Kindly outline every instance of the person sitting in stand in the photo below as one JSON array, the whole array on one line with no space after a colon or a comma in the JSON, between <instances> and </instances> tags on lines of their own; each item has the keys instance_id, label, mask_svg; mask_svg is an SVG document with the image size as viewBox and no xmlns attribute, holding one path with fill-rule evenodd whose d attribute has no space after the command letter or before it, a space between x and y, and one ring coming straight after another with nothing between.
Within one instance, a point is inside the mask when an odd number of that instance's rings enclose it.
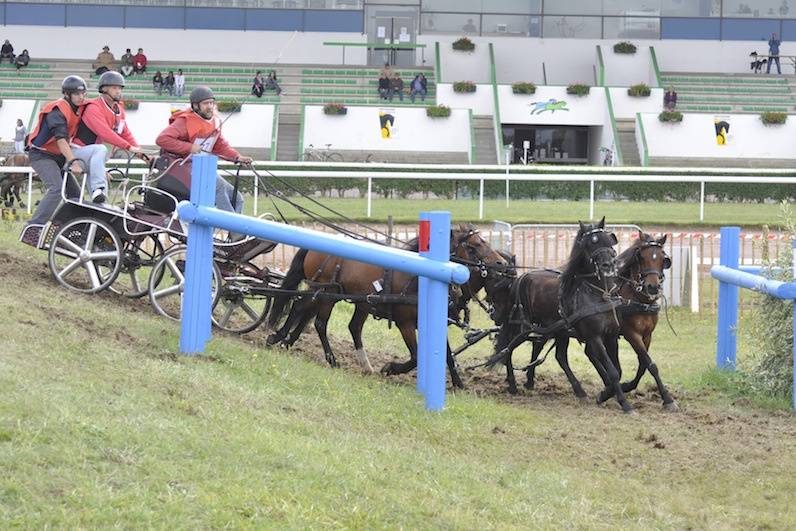
<instances>
[{"instance_id":1,"label":"person sitting in stand","mask_svg":"<svg viewBox=\"0 0 796 531\"><path fill-rule=\"evenodd\" d=\"M392 101L394 95L398 94L400 101L403 101L403 97L404 83L400 75L396 72L394 76L390 82L390 90L389 100Z\"/></svg>"},{"instance_id":2,"label":"person sitting in stand","mask_svg":"<svg viewBox=\"0 0 796 531\"><path fill-rule=\"evenodd\" d=\"M169 96L173 96L175 89L175 77L173 71L169 71L164 81L163 80L163 85L166 89Z\"/></svg>"},{"instance_id":3,"label":"person sitting in stand","mask_svg":"<svg viewBox=\"0 0 796 531\"><path fill-rule=\"evenodd\" d=\"M126 77L129 77L133 72L133 56L130 49L128 48L125 53L120 59L120 73Z\"/></svg>"},{"instance_id":4,"label":"person sitting in stand","mask_svg":"<svg viewBox=\"0 0 796 531\"><path fill-rule=\"evenodd\" d=\"M274 90L277 96L281 95L282 91L277 79L275 70L271 70L265 82L265 90Z\"/></svg>"},{"instance_id":5,"label":"person sitting in stand","mask_svg":"<svg viewBox=\"0 0 796 531\"><path fill-rule=\"evenodd\" d=\"M221 132L222 123L216 112L215 97L211 89L205 86L198 86L190 93L190 108L173 114L169 120L169 126L160 133L156 140L157 144L169 158L186 158L193 154L212 153L222 158L241 164L251 164L251 157L243 156L226 141ZM179 200L188 199L190 195L190 184L191 166L189 160L180 167L179 173L162 175L158 180L158 187L172 194ZM216 207L222 210L241 213L243 207L243 196L238 192L233 201L234 186L220 176L216 178Z\"/></svg>"},{"instance_id":6,"label":"person sitting in stand","mask_svg":"<svg viewBox=\"0 0 796 531\"><path fill-rule=\"evenodd\" d=\"M257 71L253 81L253 84L251 90L251 94L259 98L264 94L265 87L261 71Z\"/></svg>"},{"instance_id":7,"label":"person sitting in stand","mask_svg":"<svg viewBox=\"0 0 796 531\"><path fill-rule=\"evenodd\" d=\"M667 111L672 111L675 109L677 102L677 94L672 86L670 85L667 90L664 94L664 106Z\"/></svg>"},{"instance_id":8,"label":"person sitting in stand","mask_svg":"<svg viewBox=\"0 0 796 531\"><path fill-rule=\"evenodd\" d=\"M24 67L27 67L30 61L30 57L27 49L23 49L22 53L16 57L14 62L16 66L17 70L19 70Z\"/></svg>"},{"instance_id":9,"label":"person sitting in stand","mask_svg":"<svg viewBox=\"0 0 796 531\"><path fill-rule=\"evenodd\" d=\"M113 54L109 50L109 46L106 45L98 55L94 64L92 65L95 70L95 74L100 75L108 70L112 70L114 66L115 58Z\"/></svg>"},{"instance_id":10,"label":"person sitting in stand","mask_svg":"<svg viewBox=\"0 0 796 531\"><path fill-rule=\"evenodd\" d=\"M14 53L14 49L9 40L5 40L3 44L0 48L0 62L1 64L3 59L9 59L9 63L14 63L15 56Z\"/></svg>"},{"instance_id":11,"label":"person sitting in stand","mask_svg":"<svg viewBox=\"0 0 796 531\"><path fill-rule=\"evenodd\" d=\"M142 74L146 71L147 63L147 58L144 54L142 48L139 48L137 54L133 58L133 66L135 74Z\"/></svg>"},{"instance_id":12,"label":"person sitting in stand","mask_svg":"<svg viewBox=\"0 0 796 531\"><path fill-rule=\"evenodd\" d=\"M423 102L427 94L427 81L423 73L418 73L415 77L410 84L410 97L413 104L415 101L416 95L420 95Z\"/></svg>"},{"instance_id":13,"label":"person sitting in stand","mask_svg":"<svg viewBox=\"0 0 796 531\"><path fill-rule=\"evenodd\" d=\"M388 99L388 97L391 97L391 86L389 78L382 74L379 78L378 83L378 92L381 99Z\"/></svg>"},{"instance_id":14,"label":"person sitting in stand","mask_svg":"<svg viewBox=\"0 0 796 531\"><path fill-rule=\"evenodd\" d=\"M156 95L161 96L164 83L161 72L158 70L153 77L152 81L153 85L153 90L158 94Z\"/></svg>"}]
</instances>

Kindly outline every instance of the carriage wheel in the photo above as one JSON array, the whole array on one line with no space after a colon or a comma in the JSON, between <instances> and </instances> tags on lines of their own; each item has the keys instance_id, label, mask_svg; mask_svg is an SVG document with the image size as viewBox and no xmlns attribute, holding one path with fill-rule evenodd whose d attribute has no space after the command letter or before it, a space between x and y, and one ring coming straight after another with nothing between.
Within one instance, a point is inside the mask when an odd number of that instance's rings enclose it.
<instances>
[{"instance_id":1,"label":"carriage wheel","mask_svg":"<svg viewBox=\"0 0 796 531\"><path fill-rule=\"evenodd\" d=\"M341 154L340 153L332 152L327 155L326 161L331 162L343 162L343 158Z\"/></svg>"},{"instance_id":2,"label":"carriage wheel","mask_svg":"<svg viewBox=\"0 0 796 531\"><path fill-rule=\"evenodd\" d=\"M114 292L130 298L139 298L149 293L148 280L154 266L164 253L164 248L157 234L148 234L126 241L122 250L122 263L119 276L110 289ZM157 278L156 283L161 281Z\"/></svg>"},{"instance_id":3,"label":"carriage wheel","mask_svg":"<svg viewBox=\"0 0 796 531\"><path fill-rule=\"evenodd\" d=\"M149 298L157 313L173 320L180 320L182 313L182 297L185 285L185 279L184 275L187 251L186 246L174 246L162 256L151 270L148 285ZM214 262L212 270L212 282L211 287L213 302L215 304L221 277L218 267Z\"/></svg>"},{"instance_id":4,"label":"carriage wheel","mask_svg":"<svg viewBox=\"0 0 796 531\"><path fill-rule=\"evenodd\" d=\"M212 315L214 324L224 331L242 334L255 330L265 320L272 305L272 296L253 295L250 288L264 287L264 283L258 279L240 278L231 279L224 279L217 301L214 305Z\"/></svg>"},{"instance_id":5,"label":"carriage wheel","mask_svg":"<svg viewBox=\"0 0 796 531\"><path fill-rule=\"evenodd\" d=\"M95 218L80 218L67 223L57 231L49 248L49 263L51 271L60 284L72 290L85 293L97 293L111 285L118 275L121 267L121 244L118 234L105 222Z\"/></svg>"}]
</instances>

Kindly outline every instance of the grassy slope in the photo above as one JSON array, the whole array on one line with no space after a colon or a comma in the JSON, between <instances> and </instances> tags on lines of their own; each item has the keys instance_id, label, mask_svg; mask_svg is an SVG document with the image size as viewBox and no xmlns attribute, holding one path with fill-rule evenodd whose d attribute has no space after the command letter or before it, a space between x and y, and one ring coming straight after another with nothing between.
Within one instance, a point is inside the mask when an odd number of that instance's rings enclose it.
<instances>
[{"instance_id":1,"label":"grassy slope","mask_svg":"<svg viewBox=\"0 0 796 531\"><path fill-rule=\"evenodd\" d=\"M241 338L216 336L205 358L175 357L179 327L156 317L145 304L121 300L111 294L90 297L70 294L56 287L42 264L44 255L14 244L15 226L3 225L0 231L0 267L7 287L2 293L0 373L0 527L149 527L192 528L213 526L478 528L755 527L794 528L796 509L787 502L796 461L794 416L732 403L723 394L706 394L693 374L710 375L712 322L676 314L679 339L662 330L656 353L685 411L675 416L661 413L655 398L643 403L639 417L622 416L615 407L580 406L567 394L506 400L461 393L450 397L444 414L426 414L412 387L340 371L288 354L257 349ZM396 332L369 323L365 342L403 357ZM550 362L541 370L543 378L565 383ZM333 327L341 336L346 310L340 310ZM579 362L575 370L587 380L591 373Z\"/></svg>"}]
</instances>

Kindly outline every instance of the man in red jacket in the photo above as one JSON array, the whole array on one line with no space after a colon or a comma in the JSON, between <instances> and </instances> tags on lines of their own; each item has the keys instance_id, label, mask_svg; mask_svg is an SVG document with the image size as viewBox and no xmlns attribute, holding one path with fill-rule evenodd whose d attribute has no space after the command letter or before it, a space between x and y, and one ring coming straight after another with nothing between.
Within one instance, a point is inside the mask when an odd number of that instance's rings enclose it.
<instances>
[{"instance_id":1,"label":"man in red jacket","mask_svg":"<svg viewBox=\"0 0 796 531\"><path fill-rule=\"evenodd\" d=\"M107 195L106 189L105 164L107 153L106 143L123 150L139 154L141 150L127 125L125 109L121 101L122 93L125 81L122 75L114 71L107 71L100 76L98 84L99 97L86 103L72 148L75 157L86 161L89 169L88 184L92 199L96 203L105 203Z\"/></svg>"},{"instance_id":2,"label":"man in red jacket","mask_svg":"<svg viewBox=\"0 0 796 531\"><path fill-rule=\"evenodd\" d=\"M155 143L166 152L182 158L201 152L212 153L222 158L243 164L251 164L252 157L241 156L224 138L221 133L222 122L215 112L215 96L209 87L199 86L192 91L190 96L191 108L173 114L170 118L168 127L160 133ZM216 207L222 210L241 212L243 207L243 196L237 193L234 209L232 200L234 189L230 183L218 175L216 187ZM181 192L175 190L171 192L179 199L187 199L190 181L181 183L186 188ZM190 176L190 169L185 173Z\"/></svg>"}]
</instances>

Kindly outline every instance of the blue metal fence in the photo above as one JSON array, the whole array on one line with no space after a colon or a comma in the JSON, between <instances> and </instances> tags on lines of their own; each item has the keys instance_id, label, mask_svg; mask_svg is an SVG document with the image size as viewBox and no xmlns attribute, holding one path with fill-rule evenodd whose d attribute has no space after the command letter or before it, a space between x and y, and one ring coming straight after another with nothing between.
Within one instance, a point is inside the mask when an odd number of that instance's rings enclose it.
<instances>
[{"instance_id":1,"label":"blue metal fence","mask_svg":"<svg viewBox=\"0 0 796 531\"><path fill-rule=\"evenodd\" d=\"M721 246L720 265L712 267L711 275L719 281L719 291L718 336L716 361L718 369L735 370L736 366L737 333L738 321L738 293L739 287L763 293L782 299L788 299L794 301L793 331L796 335L796 282L784 282L770 279L744 270L756 270L739 266L740 234L740 227L722 227L721 232ZM793 405L796 409L796 339L794 345L794 372ZM796 239L792 244L794 252L794 263L793 274L796 279Z\"/></svg>"},{"instance_id":2,"label":"blue metal fence","mask_svg":"<svg viewBox=\"0 0 796 531\"><path fill-rule=\"evenodd\" d=\"M191 202L182 201L178 208L179 218L189 223L180 349L185 354L201 353L211 336L212 231L215 227L230 231L385 267L419 276L418 363L418 390L424 396L427 409L437 411L444 407L446 377L448 285L452 283L462 284L469 279L469 271L465 266L449 262L450 238L450 214L446 212L429 212L421 214L423 221L427 221L430 227L429 249L419 254L403 250L218 210L213 207L217 167L217 157L210 155L193 156Z\"/></svg>"}]
</instances>

